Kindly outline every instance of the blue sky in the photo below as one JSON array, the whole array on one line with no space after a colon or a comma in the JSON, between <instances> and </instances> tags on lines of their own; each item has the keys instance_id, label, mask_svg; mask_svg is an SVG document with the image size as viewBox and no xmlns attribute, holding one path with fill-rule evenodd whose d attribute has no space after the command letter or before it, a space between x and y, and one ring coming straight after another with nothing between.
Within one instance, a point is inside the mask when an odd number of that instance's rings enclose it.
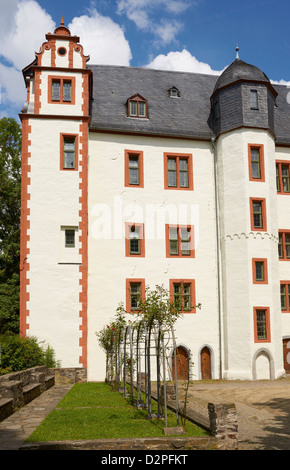
<instances>
[{"instance_id":1,"label":"blue sky","mask_svg":"<svg viewBox=\"0 0 290 470\"><path fill-rule=\"evenodd\" d=\"M147 67L205 73L219 73L235 59L235 46L239 45L241 59L262 69L270 79L276 82L290 82L290 35L289 28L290 0L258 0L254 1L220 0L81 0L0 0L1 11L0 20L0 116L17 117L25 100L25 89L21 71L27 65L34 60L35 54L45 40L45 34L54 30L63 15L66 26L70 27L71 32L78 35L87 55L91 56L91 63L101 63Z\"/></svg>"}]
</instances>

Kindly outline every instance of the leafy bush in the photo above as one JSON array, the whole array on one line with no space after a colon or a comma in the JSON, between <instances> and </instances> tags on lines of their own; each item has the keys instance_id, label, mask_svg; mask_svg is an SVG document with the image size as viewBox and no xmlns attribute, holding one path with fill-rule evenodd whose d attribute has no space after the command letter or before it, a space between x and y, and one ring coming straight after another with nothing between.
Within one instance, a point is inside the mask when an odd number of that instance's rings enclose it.
<instances>
[{"instance_id":1,"label":"leafy bush","mask_svg":"<svg viewBox=\"0 0 290 470\"><path fill-rule=\"evenodd\" d=\"M0 345L1 349L0 356L0 374L18 371L41 365L46 365L49 367L56 367L56 362L54 358L54 350L49 346L44 347L40 345L35 337L23 338L18 335L6 335L0 337Z\"/></svg>"}]
</instances>

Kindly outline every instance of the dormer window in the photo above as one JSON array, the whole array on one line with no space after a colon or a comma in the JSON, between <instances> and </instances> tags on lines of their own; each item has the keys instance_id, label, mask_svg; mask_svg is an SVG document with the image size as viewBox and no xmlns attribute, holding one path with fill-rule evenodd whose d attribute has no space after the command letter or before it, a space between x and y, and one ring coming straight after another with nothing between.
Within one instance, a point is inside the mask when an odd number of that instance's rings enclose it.
<instances>
[{"instance_id":1,"label":"dormer window","mask_svg":"<svg viewBox=\"0 0 290 470\"><path fill-rule=\"evenodd\" d=\"M174 86L169 90L169 96L172 98L176 98L180 97L180 93L178 89Z\"/></svg>"},{"instance_id":2,"label":"dormer window","mask_svg":"<svg viewBox=\"0 0 290 470\"><path fill-rule=\"evenodd\" d=\"M147 118L147 100L140 95L138 94L137 94L132 97L128 99L128 116L130 117L143 118Z\"/></svg>"}]
</instances>

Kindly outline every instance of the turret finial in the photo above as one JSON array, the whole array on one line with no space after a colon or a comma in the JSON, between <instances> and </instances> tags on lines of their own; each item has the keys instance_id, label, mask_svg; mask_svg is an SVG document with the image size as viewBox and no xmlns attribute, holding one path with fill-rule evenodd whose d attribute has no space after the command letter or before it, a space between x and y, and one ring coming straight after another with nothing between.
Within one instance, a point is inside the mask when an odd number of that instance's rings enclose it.
<instances>
[{"instance_id":1,"label":"turret finial","mask_svg":"<svg viewBox=\"0 0 290 470\"><path fill-rule=\"evenodd\" d=\"M62 15L60 24L63 26L64 26L64 20Z\"/></svg>"},{"instance_id":2,"label":"turret finial","mask_svg":"<svg viewBox=\"0 0 290 470\"><path fill-rule=\"evenodd\" d=\"M236 51L236 59L239 59L239 49L238 44L235 49Z\"/></svg>"}]
</instances>

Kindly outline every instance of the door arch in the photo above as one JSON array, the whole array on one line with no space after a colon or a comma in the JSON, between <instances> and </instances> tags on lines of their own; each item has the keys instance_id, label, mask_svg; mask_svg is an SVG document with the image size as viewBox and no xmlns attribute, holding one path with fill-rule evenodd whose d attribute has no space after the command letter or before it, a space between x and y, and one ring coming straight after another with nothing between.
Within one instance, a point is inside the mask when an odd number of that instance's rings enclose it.
<instances>
[{"instance_id":1,"label":"door arch","mask_svg":"<svg viewBox=\"0 0 290 470\"><path fill-rule=\"evenodd\" d=\"M200 361L201 379L204 380L208 380L212 379L211 366L211 352L209 348L210 347L204 346L201 351L200 354Z\"/></svg>"},{"instance_id":2,"label":"door arch","mask_svg":"<svg viewBox=\"0 0 290 470\"><path fill-rule=\"evenodd\" d=\"M188 380L189 376L189 355L188 350L184 347L179 345L176 349L176 362L177 376L177 380ZM173 379L175 376L175 368L174 353L172 356L172 373Z\"/></svg>"}]
</instances>

